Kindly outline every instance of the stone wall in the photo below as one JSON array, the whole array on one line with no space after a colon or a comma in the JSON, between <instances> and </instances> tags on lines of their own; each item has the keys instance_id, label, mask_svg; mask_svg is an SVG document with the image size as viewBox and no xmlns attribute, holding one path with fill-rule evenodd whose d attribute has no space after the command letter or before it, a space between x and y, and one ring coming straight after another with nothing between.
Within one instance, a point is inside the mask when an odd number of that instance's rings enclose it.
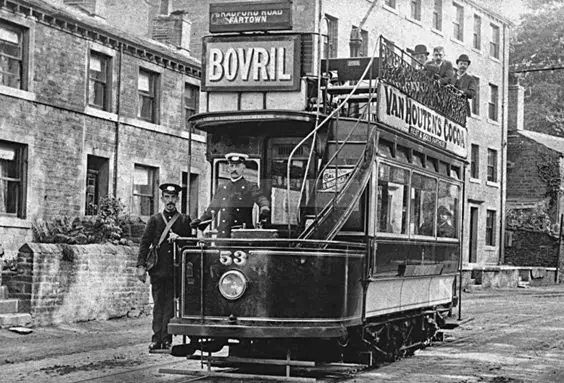
<instances>
[{"instance_id":1,"label":"stone wall","mask_svg":"<svg viewBox=\"0 0 564 383\"><path fill-rule=\"evenodd\" d=\"M507 232L508 238L505 249L504 260L504 264L519 266L528 266L557 267L559 241L557 237L541 232L522 230L511 230ZM559 267L563 268L564 264L561 258Z\"/></svg>"},{"instance_id":2,"label":"stone wall","mask_svg":"<svg viewBox=\"0 0 564 383\"><path fill-rule=\"evenodd\" d=\"M142 315L150 313L150 286L138 281L135 275L135 266L137 254L137 247L106 245L83 245L79 246L48 244L28 243L21 247L18 256L18 268L16 273L2 282L9 287L10 297L21 299L20 312L30 312L34 325L47 325L57 323L97 320L104 320L117 317Z\"/></svg>"}]
</instances>

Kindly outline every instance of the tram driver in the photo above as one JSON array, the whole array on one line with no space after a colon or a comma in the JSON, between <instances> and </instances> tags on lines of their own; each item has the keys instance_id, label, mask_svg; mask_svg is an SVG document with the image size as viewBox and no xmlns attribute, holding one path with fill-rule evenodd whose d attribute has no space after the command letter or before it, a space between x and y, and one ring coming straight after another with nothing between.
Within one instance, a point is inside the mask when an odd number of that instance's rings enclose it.
<instances>
[{"instance_id":1,"label":"tram driver","mask_svg":"<svg viewBox=\"0 0 564 383\"><path fill-rule=\"evenodd\" d=\"M270 203L267 197L262 194L257 184L250 182L244 178L243 173L246 166L247 155L240 153L230 153L225 156L228 162L228 171L230 176L230 180L220 186L213 198L209 206L201 217L192 221L191 226L198 229L203 230L209 225L214 218L214 211L217 216L218 221L218 237L231 237L231 229L242 228L254 228L252 214L254 204L256 203L259 208L259 221L266 222L270 217Z\"/></svg>"}]
</instances>

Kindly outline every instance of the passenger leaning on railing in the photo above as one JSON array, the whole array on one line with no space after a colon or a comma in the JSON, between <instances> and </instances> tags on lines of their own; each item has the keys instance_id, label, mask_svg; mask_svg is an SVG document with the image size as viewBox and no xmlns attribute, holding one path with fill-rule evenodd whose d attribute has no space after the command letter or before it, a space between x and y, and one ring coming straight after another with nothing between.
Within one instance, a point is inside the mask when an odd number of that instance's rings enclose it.
<instances>
[{"instance_id":1,"label":"passenger leaning on railing","mask_svg":"<svg viewBox=\"0 0 564 383\"><path fill-rule=\"evenodd\" d=\"M433 59L424 64L425 70L429 73L431 77L437 80L440 85L447 85L453 83L455 74L452 62L444 58L445 56L444 48L442 46L438 46L433 49Z\"/></svg>"},{"instance_id":2,"label":"passenger leaning on railing","mask_svg":"<svg viewBox=\"0 0 564 383\"><path fill-rule=\"evenodd\" d=\"M456 62L458 68L455 80L454 85L457 88L461 95L467 99L467 112L469 116L471 111L470 106L468 99L474 98L477 90L476 81L473 75L468 74L467 70L471 62L469 58L466 54L461 54Z\"/></svg>"}]
</instances>

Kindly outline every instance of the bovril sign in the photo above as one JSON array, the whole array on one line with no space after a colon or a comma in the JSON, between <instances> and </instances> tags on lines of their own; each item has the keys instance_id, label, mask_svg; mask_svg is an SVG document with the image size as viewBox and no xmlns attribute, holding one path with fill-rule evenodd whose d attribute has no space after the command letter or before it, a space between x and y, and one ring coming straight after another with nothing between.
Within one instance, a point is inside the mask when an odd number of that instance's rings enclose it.
<instances>
[{"instance_id":1,"label":"bovril sign","mask_svg":"<svg viewBox=\"0 0 564 383\"><path fill-rule=\"evenodd\" d=\"M380 83L378 93L378 120L383 123L405 132L422 140L460 156L467 157L467 132L465 128L412 99L396 88L387 84Z\"/></svg>"},{"instance_id":2,"label":"bovril sign","mask_svg":"<svg viewBox=\"0 0 564 383\"><path fill-rule=\"evenodd\" d=\"M216 36L204 38L204 76L202 90L207 91L261 91L265 90L282 91L298 90L300 85L299 36L291 35L292 36L214 37Z\"/></svg>"}]
</instances>

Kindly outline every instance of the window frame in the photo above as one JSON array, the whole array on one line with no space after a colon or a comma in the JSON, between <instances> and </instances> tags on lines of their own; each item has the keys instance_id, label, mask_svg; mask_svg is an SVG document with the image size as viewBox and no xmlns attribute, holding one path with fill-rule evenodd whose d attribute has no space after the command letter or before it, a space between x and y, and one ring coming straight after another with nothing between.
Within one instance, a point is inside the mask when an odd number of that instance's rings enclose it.
<instances>
[{"instance_id":1,"label":"window frame","mask_svg":"<svg viewBox=\"0 0 564 383\"><path fill-rule=\"evenodd\" d=\"M157 186L159 182L158 179L158 168L152 166L136 163L135 162L133 169L132 196L133 203L132 209L141 217L147 217L153 215L158 209L157 203L158 199ZM144 193L136 192L136 187L135 178L136 170L141 169L147 170L151 179L148 181L152 184L151 187L151 193ZM150 204L150 214L146 215L141 214L141 205L137 206L136 197L145 198L149 198Z\"/></svg>"},{"instance_id":2,"label":"window frame","mask_svg":"<svg viewBox=\"0 0 564 383\"><path fill-rule=\"evenodd\" d=\"M6 57L10 60L16 60L19 64L18 76L19 86L14 86L7 84L0 83L0 86L8 88L21 90L25 91L29 89L30 80L29 82L29 45L30 41L29 32L30 28L27 26L18 24L0 17L0 27L10 32L17 33L19 41L17 45L20 51L20 57L16 57L8 54L0 54L0 56ZM10 72L0 72L1 73L9 73L12 77L14 74ZM4 39L8 44L10 42Z\"/></svg>"},{"instance_id":3,"label":"window frame","mask_svg":"<svg viewBox=\"0 0 564 383\"><path fill-rule=\"evenodd\" d=\"M0 216L15 217L25 219L26 217L27 186L28 158L28 145L16 142L4 140L0 140L0 144L14 150L15 154L15 160L17 177L2 176L0 172L0 187L3 187L3 182L5 181L19 184L18 185L18 192L16 198L16 207L15 212L0 212Z\"/></svg>"},{"instance_id":4,"label":"window frame","mask_svg":"<svg viewBox=\"0 0 564 383\"><path fill-rule=\"evenodd\" d=\"M490 49L489 55L493 58L499 60L500 58L500 27L494 23L490 23L491 32Z\"/></svg>"},{"instance_id":5,"label":"window frame","mask_svg":"<svg viewBox=\"0 0 564 383\"><path fill-rule=\"evenodd\" d=\"M490 182L497 183L498 181L498 169L497 171L498 163L498 152L496 149L488 148L487 157L487 181Z\"/></svg>"},{"instance_id":6,"label":"window frame","mask_svg":"<svg viewBox=\"0 0 564 383\"><path fill-rule=\"evenodd\" d=\"M496 84L489 83L489 89L490 95L488 103L488 117L490 121L499 122L499 88Z\"/></svg>"},{"instance_id":7,"label":"window frame","mask_svg":"<svg viewBox=\"0 0 564 383\"><path fill-rule=\"evenodd\" d=\"M411 0L410 3L410 18L413 20L419 21L420 22L422 18L421 4L421 0Z\"/></svg>"},{"instance_id":8,"label":"window frame","mask_svg":"<svg viewBox=\"0 0 564 383\"><path fill-rule=\"evenodd\" d=\"M158 116L159 112L160 76L160 73L151 70L140 66L138 71L137 92L138 96L137 113L137 117L142 120L153 123L158 124L159 120ZM146 99L152 100L150 111L151 109L151 117L143 116L143 105L142 100ZM147 74L149 78L148 77L149 91L140 90L139 83L142 74Z\"/></svg>"},{"instance_id":9,"label":"window frame","mask_svg":"<svg viewBox=\"0 0 564 383\"><path fill-rule=\"evenodd\" d=\"M481 46L482 42L481 35L482 23L482 19L480 15L474 14L473 35L473 40L472 47L477 50L481 52Z\"/></svg>"},{"instance_id":10,"label":"window frame","mask_svg":"<svg viewBox=\"0 0 564 383\"><path fill-rule=\"evenodd\" d=\"M325 58L334 58L338 57L338 36L339 18L335 17L325 13L325 17L327 21L327 40L325 44Z\"/></svg>"},{"instance_id":11,"label":"window frame","mask_svg":"<svg viewBox=\"0 0 564 383\"><path fill-rule=\"evenodd\" d=\"M432 26L435 30L440 31L442 31L443 13L443 6L442 8L443 1L441 0L435 0L434 3L433 13Z\"/></svg>"},{"instance_id":12,"label":"window frame","mask_svg":"<svg viewBox=\"0 0 564 383\"><path fill-rule=\"evenodd\" d=\"M112 74L113 62L112 57L105 54L94 49L91 49L88 57L88 70L87 77L88 75L87 88L87 100L88 106L105 111L111 111L111 102ZM91 64L93 55L101 58L102 62L105 66L103 71L105 76L105 81L104 81L91 77ZM92 82L100 83L103 84L103 101L102 105L99 105L90 100Z\"/></svg>"},{"instance_id":13,"label":"window frame","mask_svg":"<svg viewBox=\"0 0 564 383\"><path fill-rule=\"evenodd\" d=\"M496 218L497 212L494 210L486 209L485 242L485 246L495 246L496 236Z\"/></svg>"},{"instance_id":14,"label":"window frame","mask_svg":"<svg viewBox=\"0 0 564 383\"><path fill-rule=\"evenodd\" d=\"M471 144L471 153L470 174L470 178L475 179L479 179L480 177L480 146L476 144Z\"/></svg>"},{"instance_id":15,"label":"window frame","mask_svg":"<svg viewBox=\"0 0 564 383\"><path fill-rule=\"evenodd\" d=\"M453 38L458 41L463 42L464 40L464 7L460 4L453 2L453 6L455 10L455 16L453 20Z\"/></svg>"}]
</instances>

